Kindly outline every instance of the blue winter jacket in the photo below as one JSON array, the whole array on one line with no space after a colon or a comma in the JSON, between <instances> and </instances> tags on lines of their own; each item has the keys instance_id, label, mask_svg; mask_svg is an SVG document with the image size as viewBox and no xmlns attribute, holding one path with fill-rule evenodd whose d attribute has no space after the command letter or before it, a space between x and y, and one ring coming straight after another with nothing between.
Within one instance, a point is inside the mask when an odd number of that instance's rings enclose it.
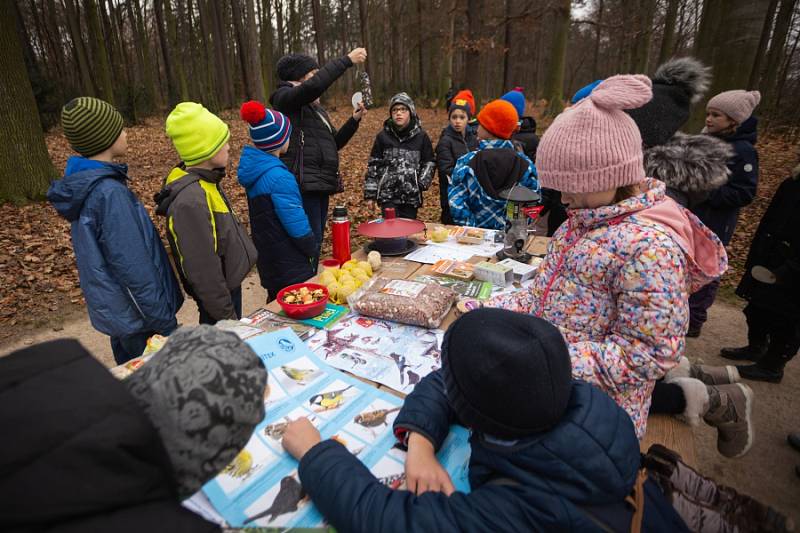
<instances>
[{"instance_id":1,"label":"blue winter jacket","mask_svg":"<svg viewBox=\"0 0 800 533\"><path fill-rule=\"evenodd\" d=\"M757 188L759 173L759 158L755 145L757 141L757 117L751 117L740 125L732 136L722 139L730 143L735 153L733 157L728 163L730 174L728 182L724 185L712 192L707 201L697 206L693 210L703 223L716 233L724 245L728 245L733 235L738 219L740 209L750 204L754 199Z\"/></svg>"},{"instance_id":2,"label":"blue winter jacket","mask_svg":"<svg viewBox=\"0 0 800 533\"><path fill-rule=\"evenodd\" d=\"M316 269L312 259L317 254L316 241L305 212L296 178L279 158L248 145L243 148L237 173L240 184L246 189L250 218L252 237L258 252L257 265L262 286L267 290L269 300L274 299L280 289L288 285L305 281L315 275Z\"/></svg>"},{"instance_id":3,"label":"blue winter jacket","mask_svg":"<svg viewBox=\"0 0 800 533\"><path fill-rule=\"evenodd\" d=\"M511 140L480 140L478 150L470 152L459 158L452 172L448 193L450 212L455 224L490 229L505 229L507 201L497 197L498 193L516 184L533 190L538 193L540 189L534 164L524 153L517 152Z\"/></svg>"},{"instance_id":4,"label":"blue winter jacket","mask_svg":"<svg viewBox=\"0 0 800 533\"><path fill-rule=\"evenodd\" d=\"M337 442L328 439L314 447L300 460L299 471L301 482L317 507L333 527L342 532L436 532L573 531L600 531L596 520L589 517L585 509L591 509L592 516L608 516L608 510L619 508L626 530L631 521L623 502L634 484L640 464L639 446L630 417L607 396L589 384L575 381L564 419L552 430L515 442L500 442L475 432L470 436L471 456L469 464L470 493L455 492L449 497L442 493L428 492L418 496L407 490L392 490L382 485L364 465ZM395 430L412 430L428 437L438 450L448 434L450 425L457 421L447 402L441 370L425 377L407 398L394 424ZM686 531L669 504L665 507L645 505L644 531Z\"/></svg>"},{"instance_id":5,"label":"blue winter jacket","mask_svg":"<svg viewBox=\"0 0 800 533\"><path fill-rule=\"evenodd\" d=\"M177 325L175 316L183 302L183 296L158 233L142 204L126 185L128 165L100 162L73 155L68 161L63 179L54 181L48 190L47 197L59 214L71 223L71 236L81 284L92 325L99 331L112 336L125 336L140 332L154 331L169 334Z\"/></svg>"}]
</instances>

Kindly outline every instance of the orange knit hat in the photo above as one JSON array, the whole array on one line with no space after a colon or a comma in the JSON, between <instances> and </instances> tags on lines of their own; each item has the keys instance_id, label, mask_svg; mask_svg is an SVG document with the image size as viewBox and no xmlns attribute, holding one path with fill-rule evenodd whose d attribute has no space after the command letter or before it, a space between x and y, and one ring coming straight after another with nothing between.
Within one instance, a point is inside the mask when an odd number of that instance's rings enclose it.
<instances>
[{"instance_id":1,"label":"orange knit hat","mask_svg":"<svg viewBox=\"0 0 800 533\"><path fill-rule=\"evenodd\" d=\"M455 94L451 101L448 112L452 112L453 109L458 108L467 108L466 110L469 116L474 116L476 107L474 97L472 91L468 89L464 89Z\"/></svg>"},{"instance_id":2,"label":"orange knit hat","mask_svg":"<svg viewBox=\"0 0 800 533\"><path fill-rule=\"evenodd\" d=\"M482 108L477 117L478 122L495 137L508 140L518 130L518 117L517 112L513 105L507 101L498 99L490 102Z\"/></svg>"}]
</instances>

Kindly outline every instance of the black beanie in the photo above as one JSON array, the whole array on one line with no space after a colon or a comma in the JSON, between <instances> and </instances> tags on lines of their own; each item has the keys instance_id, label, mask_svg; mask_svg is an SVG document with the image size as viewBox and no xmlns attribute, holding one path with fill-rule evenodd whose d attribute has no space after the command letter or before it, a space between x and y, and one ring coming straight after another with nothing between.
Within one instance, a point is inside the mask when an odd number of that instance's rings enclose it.
<instances>
[{"instance_id":1,"label":"black beanie","mask_svg":"<svg viewBox=\"0 0 800 533\"><path fill-rule=\"evenodd\" d=\"M644 146L648 148L664 144L689 120L691 104L700 100L710 84L710 69L692 57L684 57L667 61L657 69L652 79L652 99L642 107L625 111L635 120L640 131Z\"/></svg>"},{"instance_id":2,"label":"black beanie","mask_svg":"<svg viewBox=\"0 0 800 533\"><path fill-rule=\"evenodd\" d=\"M287 54L279 59L276 66L277 74L280 81L298 81L309 72L312 70L320 68L317 62L310 56L303 54Z\"/></svg>"},{"instance_id":3,"label":"black beanie","mask_svg":"<svg viewBox=\"0 0 800 533\"><path fill-rule=\"evenodd\" d=\"M559 330L548 322L535 316L498 309L482 308L467 313L454 322L445 335L442 347L442 365L448 401L460 421L474 430L503 439L517 439L551 428L562 418L570 398L572 382L570 356L565 342Z\"/></svg>"}]
</instances>

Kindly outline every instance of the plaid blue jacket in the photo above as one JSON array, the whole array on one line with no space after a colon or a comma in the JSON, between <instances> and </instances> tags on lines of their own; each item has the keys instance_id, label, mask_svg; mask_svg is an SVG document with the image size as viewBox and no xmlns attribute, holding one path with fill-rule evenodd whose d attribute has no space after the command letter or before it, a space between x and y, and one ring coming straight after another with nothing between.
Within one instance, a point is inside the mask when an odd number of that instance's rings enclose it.
<instances>
[{"instance_id":1,"label":"plaid blue jacket","mask_svg":"<svg viewBox=\"0 0 800 533\"><path fill-rule=\"evenodd\" d=\"M448 197L451 213L455 224L460 225L491 229L504 229L507 201L490 197L481 186L473 170L468 164L475 156L478 151L472 151L459 158L453 171L448 191ZM528 157L521 153L517 152L517 156L527 161L529 167L518 184L538 192L540 188L535 167ZM508 140L481 140L479 144L479 150L506 148L514 149L513 143Z\"/></svg>"}]
</instances>

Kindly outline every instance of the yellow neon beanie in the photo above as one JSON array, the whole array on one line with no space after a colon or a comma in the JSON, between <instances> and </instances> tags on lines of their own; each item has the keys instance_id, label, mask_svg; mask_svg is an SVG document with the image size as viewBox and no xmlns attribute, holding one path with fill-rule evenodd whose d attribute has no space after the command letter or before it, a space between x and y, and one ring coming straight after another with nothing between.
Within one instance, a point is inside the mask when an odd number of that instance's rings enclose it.
<instances>
[{"instance_id":1,"label":"yellow neon beanie","mask_svg":"<svg viewBox=\"0 0 800 533\"><path fill-rule=\"evenodd\" d=\"M171 140L182 161L189 167L199 164L211 158L228 142L230 135L227 124L200 104L193 102L182 102L175 107L166 119L166 133Z\"/></svg>"}]
</instances>

